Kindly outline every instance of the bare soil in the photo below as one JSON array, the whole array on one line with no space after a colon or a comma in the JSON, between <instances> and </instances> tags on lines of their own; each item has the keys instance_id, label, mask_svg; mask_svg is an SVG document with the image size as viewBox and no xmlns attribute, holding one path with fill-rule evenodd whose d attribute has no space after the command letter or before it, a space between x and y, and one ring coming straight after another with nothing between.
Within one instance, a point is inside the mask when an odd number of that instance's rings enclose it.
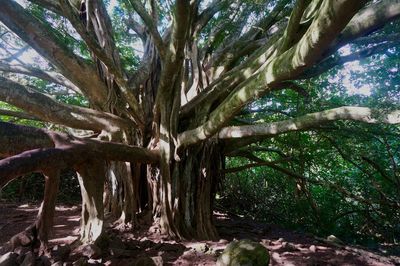
<instances>
[{"instance_id":1,"label":"bare soil","mask_svg":"<svg viewBox=\"0 0 400 266\"><path fill-rule=\"evenodd\" d=\"M384 254L385 250L370 251L360 247L335 245L317 239L311 235L296 232L238 217L229 216L223 213L215 212L216 223L221 239L214 241L176 241L165 238L159 232L158 224L147 225L143 224L138 228L133 229L126 226L116 225L109 225L107 229L110 238L110 250L103 253L102 257L96 260L92 260L92 264L115 265L132 265L140 257L146 256L159 258L163 265L214 265L218 256L232 239L251 239L259 242L267 248L271 256L271 265L393 265L400 265L400 256ZM9 249L7 242L12 236L22 231L34 221L39 207L37 204L25 204L21 205L8 203L0 203L0 255L6 253ZM61 244L70 244L78 238L79 232L80 207L59 205L56 209L53 236L50 241L50 246ZM82 255L77 252L73 252L69 259L71 262L76 260Z\"/></svg>"}]
</instances>

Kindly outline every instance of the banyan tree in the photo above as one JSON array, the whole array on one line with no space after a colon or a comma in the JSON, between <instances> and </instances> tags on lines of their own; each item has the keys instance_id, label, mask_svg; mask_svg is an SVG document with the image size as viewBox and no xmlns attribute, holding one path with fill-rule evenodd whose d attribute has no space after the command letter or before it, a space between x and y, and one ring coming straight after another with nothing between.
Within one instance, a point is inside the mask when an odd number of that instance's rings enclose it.
<instances>
[{"instance_id":1,"label":"banyan tree","mask_svg":"<svg viewBox=\"0 0 400 266\"><path fill-rule=\"evenodd\" d=\"M238 123L236 119L248 109L249 104L273 92L289 90L301 95L308 94L303 82L321 75L343 63L371 56L393 47L399 39L399 33L383 31L387 25L396 21L400 14L400 0L366 1L342 0L261 0L257 1L195 0L156 1L152 0L32 0L26 1L0 0L0 8L2 59L0 63L0 100L18 108L18 112L2 110L0 114L40 121L44 125L54 125L49 129L0 122L0 187L17 177L33 172L41 172L45 178L45 194L36 224L40 240L45 246L52 221L61 170L68 168L77 171L82 197L81 242L94 242L104 235L104 213L110 213L118 222L135 224L139 213L151 212L153 218L159 218L162 233L178 238L215 239L218 235L212 218L214 198L224 171L226 157L238 150L244 151L261 140L294 131L304 131L338 120L350 120L359 123L400 123L400 111L375 109L361 106L342 106L271 123ZM39 63L33 64L17 59L21 53L35 50ZM337 51L347 44L353 49L345 56Z\"/></svg>"}]
</instances>

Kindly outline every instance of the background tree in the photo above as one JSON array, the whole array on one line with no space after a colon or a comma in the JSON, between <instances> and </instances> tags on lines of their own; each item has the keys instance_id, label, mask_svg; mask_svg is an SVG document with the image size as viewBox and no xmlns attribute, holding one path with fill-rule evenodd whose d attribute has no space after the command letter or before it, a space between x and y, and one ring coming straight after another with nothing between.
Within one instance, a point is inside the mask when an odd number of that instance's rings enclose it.
<instances>
[{"instance_id":1,"label":"background tree","mask_svg":"<svg viewBox=\"0 0 400 266\"><path fill-rule=\"evenodd\" d=\"M22 6L15 1L0 0L1 10L3 57L1 68L4 74L0 81L0 99L23 110L10 115L56 124L64 133L0 123L1 156L6 158L0 161L1 186L20 175L36 171L42 172L46 178L45 197L37 225L42 243L47 242L47 232L53 214L60 170L68 167L77 170L83 200L81 238L83 242L97 241L103 234L104 207L123 222L135 222L137 213L149 209L160 219L162 232L179 238L217 238L212 219L212 208L217 185L224 172L225 156L235 151L244 150L247 156L257 141L289 132L309 130L339 120L386 124L400 123L400 111L356 106L315 107L296 113L296 117L243 125L234 120L244 112L253 112L255 108L245 109L254 100L279 92L293 91L302 97L308 95L307 80L320 76L337 65L385 51L396 46L398 41L395 20L400 14L400 1L301 0L261 1L141 1L137 0L117 1L114 11L108 14L106 2L83 0L30 0L31 4ZM27 65L17 59L29 49L35 50L46 63ZM300 187L305 186L303 174L307 164L300 164L300 168L292 170ZM351 53L343 56L337 50L347 44L351 44ZM137 42L141 42L142 54L135 51ZM273 166L289 175L288 169ZM20 74L35 78L20 79ZM104 186L106 194L103 201Z\"/></svg>"}]
</instances>

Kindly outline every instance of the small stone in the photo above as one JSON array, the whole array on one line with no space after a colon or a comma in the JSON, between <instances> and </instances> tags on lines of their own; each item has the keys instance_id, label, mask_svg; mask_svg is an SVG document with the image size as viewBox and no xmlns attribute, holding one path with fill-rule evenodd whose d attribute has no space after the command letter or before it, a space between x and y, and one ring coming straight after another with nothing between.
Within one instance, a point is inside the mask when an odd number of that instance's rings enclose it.
<instances>
[{"instance_id":1,"label":"small stone","mask_svg":"<svg viewBox=\"0 0 400 266\"><path fill-rule=\"evenodd\" d=\"M217 242L220 244L228 244L229 242L229 241L225 239L221 239Z\"/></svg>"},{"instance_id":2,"label":"small stone","mask_svg":"<svg viewBox=\"0 0 400 266\"><path fill-rule=\"evenodd\" d=\"M287 242L283 242L282 245L282 249L284 249L284 251L291 252L293 252L298 251L298 247L297 249L293 244Z\"/></svg>"},{"instance_id":3,"label":"small stone","mask_svg":"<svg viewBox=\"0 0 400 266\"><path fill-rule=\"evenodd\" d=\"M100 257L102 253L101 249L97 246L93 244L87 244L89 245L85 245L82 249L82 255L87 257L90 258L96 259Z\"/></svg>"},{"instance_id":4,"label":"small stone","mask_svg":"<svg viewBox=\"0 0 400 266\"><path fill-rule=\"evenodd\" d=\"M89 259L88 262L89 265L98 265L102 264L102 259Z\"/></svg>"},{"instance_id":5,"label":"small stone","mask_svg":"<svg viewBox=\"0 0 400 266\"><path fill-rule=\"evenodd\" d=\"M309 248L310 251L314 253L317 251L315 250L317 250L315 245L311 245Z\"/></svg>"},{"instance_id":6,"label":"small stone","mask_svg":"<svg viewBox=\"0 0 400 266\"><path fill-rule=\"evenodd\" d=\"M272 254L272 258L275 260L280 260L280 254L276 252L273 252Z\"/></svg>"},{"instance_id":7,"label":"small stone","mask_svg":"<svg viewBox=\"0 0 400 266\"><path fill-rule=\"evenodd\" d=\"M56 262L50 265L53 266L63 266L63 262L59 261Z\"/></svg>"},{"instance_id":8,"label":"small stone","mask_svg":"<svg viewBox=\"0 0 400 266\"><path fill-rule=\"evenodd\" d=\"M342 245L344 244L340 239L333 235L329 235L331 236L328 236L326 240L331 243L332 243L336 245Z\"/></svg>"},{"instance_id":9,"label":"small stone","mask_svg":"<svg viewBox=\"0 0 400 266\"><path fill-rule=\"evenodd\" d=\"M266 239L262 239L262 242L263 244L268 246L271 245L271 240Z\"/></svg>"},{"instance_id":10,"label":"small stone","mask_svg":"<svg viewBox=\"0 0 400 266\"><path fill-rule=\"evenodd\" d=\"M205 243L196 243L190 247L197 252L202 253L204 253L208 251L209 249L208 245Z\"/></svg>"},{"instance_id":11,"label":"small stone","mask_svg":"<svg viewBox=\"0 0 400 266\"><path fill-rule=\"evenodd\" d=\"M17 262L18 254L17 254L13 252L8 252L0 257L0 266L13 266L17 264Z\"/></svg>"}]
</instances>

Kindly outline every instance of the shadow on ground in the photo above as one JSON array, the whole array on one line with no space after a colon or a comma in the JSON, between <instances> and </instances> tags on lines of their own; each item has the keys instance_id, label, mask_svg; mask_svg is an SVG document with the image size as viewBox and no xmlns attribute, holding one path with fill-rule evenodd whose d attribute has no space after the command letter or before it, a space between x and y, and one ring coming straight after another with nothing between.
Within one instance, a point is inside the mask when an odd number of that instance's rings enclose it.
<instances>
[{"instance_id":1,"label":"shadow on ground","mask_svg":"<svg viewBox=\"0 0 400 266\"><path fill-rule=\"evenodd\" d=\"M215 241L176 241L168 239L161 235L158 224L143 224L138 228L133 229L129 227L116 224L110 225L107 229L110 240L109 246L102 256L92 263L99 265L132 265L142 258L151 258L160 265L215 265L216 260L229 242L235 239L250 239L261 243L268 249L271 256L271 265L391 265L400 265L400 256L383 256L379 253L366 250L360 247L332 245L317 239L311 235L295 232L270 225L255 222L251 220L221 213L215 212L216 225L220 235L220 239ZM33 222L37 214L38 204L27 204L21 205L0 203L0 255L8 251L6 242L14 235L22 231ZM53 235L50 241L50 246L62 244L70 244L79 237L79 228L80 208L75 206L57 206L56 211ZM73 252L67 261L73 262L83 255Z\"/></svg>"}]
</instances>

